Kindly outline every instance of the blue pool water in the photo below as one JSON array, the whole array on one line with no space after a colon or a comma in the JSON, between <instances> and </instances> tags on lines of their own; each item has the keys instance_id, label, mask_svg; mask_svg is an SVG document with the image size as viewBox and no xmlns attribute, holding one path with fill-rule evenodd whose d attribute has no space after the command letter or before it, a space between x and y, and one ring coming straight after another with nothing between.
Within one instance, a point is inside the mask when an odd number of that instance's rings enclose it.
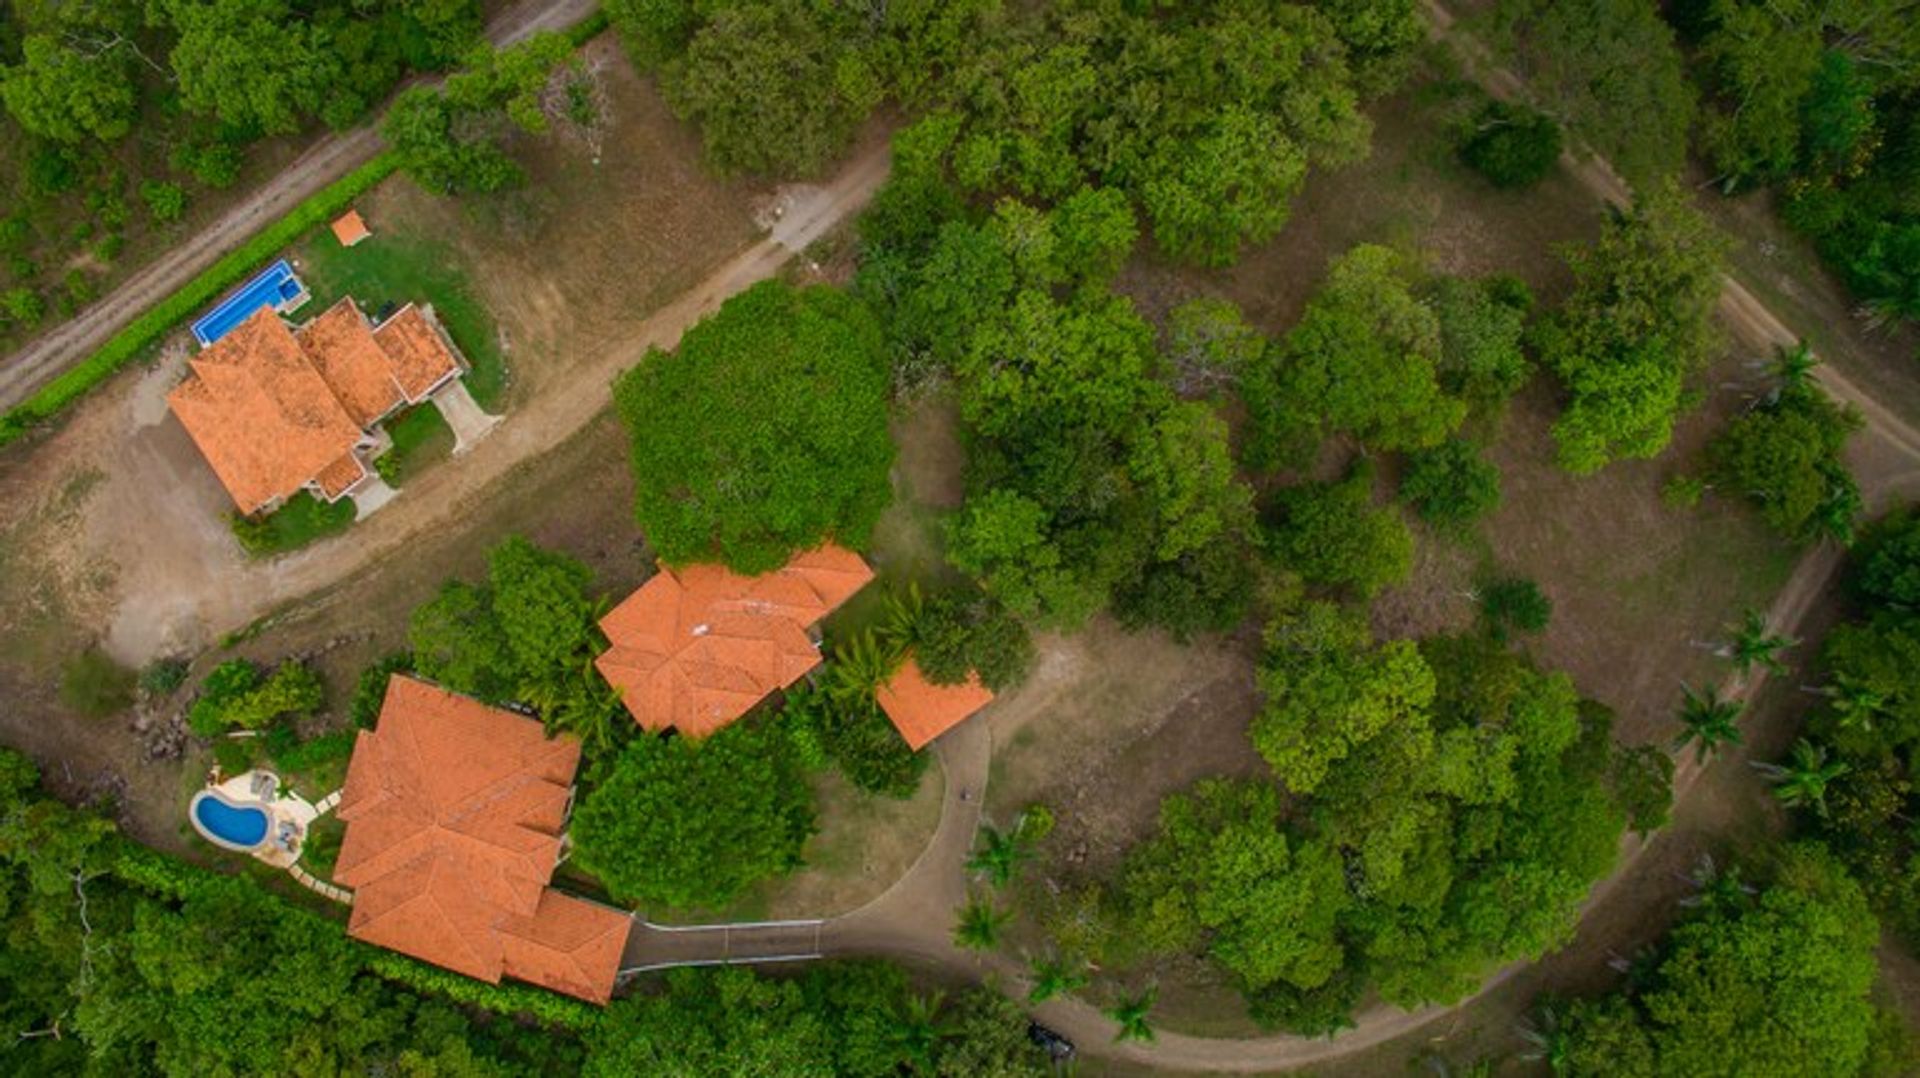
<instances>
[{"instance_id":1,"label":"blue pool water","mask_svg":"<svg viewBox=\"0 0 1920 1078\"><path fill-rule=\"evenodd\" d=\"M268 817L265 811L256 807L232 807L217 797L209 795L197 799L193 807L196 820L206 831L236 846L249 847L259 844L265 839L268 827Z\"/></svg>"},{"instance_id":2,"label":"blue pool water","mask_svg":"<svg viewBox=\"0 0 1920 1078\"><path fill-rule=\"evenodd\" d=\"M212 344L243 322L264 306L278 307L302 294L303 287L287 261L283 259L269 267L224 300L210 312L192 324L192 331L203 347Z\"/></svg>"}]
</instances>

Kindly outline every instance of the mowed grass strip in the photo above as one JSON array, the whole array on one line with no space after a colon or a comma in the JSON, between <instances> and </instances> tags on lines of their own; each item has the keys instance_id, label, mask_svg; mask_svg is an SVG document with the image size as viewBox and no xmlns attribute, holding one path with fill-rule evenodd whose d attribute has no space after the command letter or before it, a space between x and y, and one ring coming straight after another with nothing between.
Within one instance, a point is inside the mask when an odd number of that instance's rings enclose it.
<instances>
[{"instance_id":1,"label":"mowed grass strip","mask_svg":"<svg viewBox=\"0 0 1920 1078\"><path fill-rule=\"evenodd\" d=\"M392 447L376 461L376 469L384 480L394 487L403 486L428 466L449 456L455 443L453 431L437 408L429 402L409 408L386 422L385 429L392 441Z\"/></svg>"},{"instance_id":2,"label":"mowed grass strip","mask_svg":"<svg viewBox=\"0 0 1920 1078\"><path fill-rule=\"evenodd\" d=\"M233 532L247 553L255 558L266 558L297 549L320 538L344 531L355 520L356 504L347 497L328 505L304 489L273 512L257 518L233 517L231 523Z\"/></svg>"},{"instance_id":3,"label":"mowed grass strip","mask_svg":"<svg viewBox=\"0 0 1920 1078\"><path fill-rule=\"evenodd\" d=\"M374 236L350 248L343 247L328 229L318 229L294 250L298 271L314 298L309 310L324 311L343 296L352 296L371 319L411 303L430 306L472 368L463 379L476 402L493 412L506 391L507 373L493 317L478 298L458 264L458 254L446 245L407 235L400 229L384 229L376 220Z\"/></svg>"}]
</instances>

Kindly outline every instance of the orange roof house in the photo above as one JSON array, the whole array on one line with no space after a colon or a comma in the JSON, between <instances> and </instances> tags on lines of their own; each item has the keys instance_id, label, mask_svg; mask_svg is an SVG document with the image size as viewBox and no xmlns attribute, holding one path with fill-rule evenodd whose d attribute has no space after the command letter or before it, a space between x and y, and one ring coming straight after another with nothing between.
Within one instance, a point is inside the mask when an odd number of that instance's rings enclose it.
<instances>
[{"instance_id":1,"label":"orange roof house","mask_svg":"<svg viewBox=\"0 0 1920 1078\"><path fill-rule=\"evenodd\" d=\"M342 247L351 247L371 236L370 230L356 210L351 209L331 223L331 230Z\"/></svg>"},{"instance_id":2,"label":"orange roof house","mask_svg":"<svg viewBox=\"0 0 1920 1078\"><path fill-rule=\"evenodd\" d=\"M334 870L334 881L355 891L348 935L490 983L511 977L597 1003L609 999L631 923L627 914L555 891L547 885L559 859L580 746L574 738L547 739L539 723L405 676L391 678L377 726L358 735L338 809L346 828Z\"/></svg>"},{"instance_id":3,"label":"orange roof house","mask_svg":"<svg viewBox=\"0 0 1920 1078\"><path fill-rule=\"evenodd\" d=\"M301 327L291 328L266 306L191 359L189 376L167 396L169 404L243 514L270 509L305 488L330 502L352 491L372 473L366 461L386 443L378 424L401 407L419 403L462 372L464 365L427 310L409 305L376 327L349 296Z\"/></svg>"},{"instance_id":4,"label":"orange roof house","mask_svg":"<svg viewBox=\"0 0 1920 1078\"><path fill-rule=\"evenodd\" d=\"M692 737L705 737L744 715L768 694L793 684L821 661L810 629L873 578L872 569L854 552L829 544L797 555L782 568L754 577L744 577L718 565L692 565L679 570L665 567L599 622L612 646L594 661L639 724L650 732L673 728Z\"/></svg>"},{"instance_id":5,"label":"orange roof house","mask_svg":"<svg viewBox=\"0 0 1920 1078\"><path fill-rule=\"evenodd\" d=\"M928 680L912 655L908 655L898 670L876 691L876 701L911 748L917 750L980 710L994 699L994 694L981 683L976 673L970 671L966 681L956 685L937 685Z\"/></svg>"}]
</instances>

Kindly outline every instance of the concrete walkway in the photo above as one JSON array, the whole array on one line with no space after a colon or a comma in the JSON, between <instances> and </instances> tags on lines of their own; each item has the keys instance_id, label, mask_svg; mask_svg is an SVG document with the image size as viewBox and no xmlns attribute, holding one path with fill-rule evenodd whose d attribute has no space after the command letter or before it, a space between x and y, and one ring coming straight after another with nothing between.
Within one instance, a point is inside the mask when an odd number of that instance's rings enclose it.
<instances>
[{"instance_id":1,"label":"concrete walkway","mask_svg":"<svg viewBox=\"0 0 1920 1078\"><path fill-rule=\"evenodd\" d=\"M456 439L452 454L456 456L463 454L501 422L501 417L486 413L472 397L463 379L456 378L430 397L430 401L448 423Z\"/></svg>"},{"instance_id":2,"label":"concrete walkway","mask_svg":"<svg viewBox=\"0 0 1920 1078\"><path fill-rule=\"evenodd\" d=\"M327 882L320 880L304 870L296 863L288 867L287 871L296 882L322 896L343 904L351 905L352 900L351 892Z\"/></svg>"},{"instance_id":3,"label":"concrete walkway","mask_svg":"<svg viewBox=\"0 0 1920 1078\"><path fill-rule=\"evenodd\" d=\"M387 505L398 495L398 491L390 485L376 473L369 470L369 474L349 496L355 506L355 521L363 520Z\"/></svg>"}]
</instances>

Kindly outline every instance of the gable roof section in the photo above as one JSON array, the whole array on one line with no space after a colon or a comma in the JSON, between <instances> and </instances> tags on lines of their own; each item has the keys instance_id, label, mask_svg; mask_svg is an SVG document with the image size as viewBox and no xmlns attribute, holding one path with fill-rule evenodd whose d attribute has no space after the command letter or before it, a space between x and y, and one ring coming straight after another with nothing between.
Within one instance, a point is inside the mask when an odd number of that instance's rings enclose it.
<instances>
[{"instance_id":1,"label":"gable roof section","mask_svg":"<svg viewBox=\"0 0 1920 1078\"><path fill-rule=\"evenodd\" d=\"M937 685L928 680L912 655L908 655L900 667L876 692L876 700L911 749L917 750L974 714L994 699L994 694L981 683L976 673L970 671L965 682L955 685Z\"/></svg>"},{"instance_id":2,"label":"gable roof section","mask_svg":"<svg viewBox=\"0 0 1920 1078\"><path fill-rule=\"evenodd\" d=\"M360 427L364 430L405 400L386 353L377 345L364 315L350 297L346 297L296 331L295 336L318 372Z\"/></svg>"},{"instance_id":3,"label":"gable roof section","mask_svg":"<svg viewBox=\"0 0 1920 1078\"><path fill-rule=\"evenodd\" d=\"M417 402L457 369L459 364L447 342L422 310L414 304L408 304L373 330L373 339L388 359L392 375L409 401Z\"/></svg>"},{"instance_id":4,"label":"gable roof section","mask_svg":"<svg viewBox=\"0 0 1920 1078\"><path fill-rule=\"evenodd\" d=\"M348 932L352 936L494 984L507 974L602 1003L610 992L629 920L619 912L557 895L547 885L558 858L580 746L573 738L548 739L538 723L411 678L392 677L377 726L359 734L337 812L346 826L333 878L355 892Z\"/></svg>"},{"instance_id":5,"label":"gable roof section","mask_svg":"<svg viewBox=\"0 0 1920 1078\"><path fill-rule=\"evenodd\" d=\"M168 402L242 512L252 512L276 499L290 496L340 457L350 453L363 432L306 355L292 333L271 309L264 307L189 362L192 374L168 394Z\"/></svg>"},{"instance_id":6,"label":"gable roof section","mask_svg":"<svg viewBox=\"0 0 1920 1078\"><path fill-rule=\"evenodd\" d=\"M857 554L830 544L797 555L782 568L750 578L718 565L692 565L680 570L665 567L599 622L612 646L595 660L600 673L620 692L623 702L641 726L653 732L672 727L689 736L705 737L744 715L769 693L793 684L821 661L808 630L872 579L873 572Z\"/></svg>"}]
</instances>

